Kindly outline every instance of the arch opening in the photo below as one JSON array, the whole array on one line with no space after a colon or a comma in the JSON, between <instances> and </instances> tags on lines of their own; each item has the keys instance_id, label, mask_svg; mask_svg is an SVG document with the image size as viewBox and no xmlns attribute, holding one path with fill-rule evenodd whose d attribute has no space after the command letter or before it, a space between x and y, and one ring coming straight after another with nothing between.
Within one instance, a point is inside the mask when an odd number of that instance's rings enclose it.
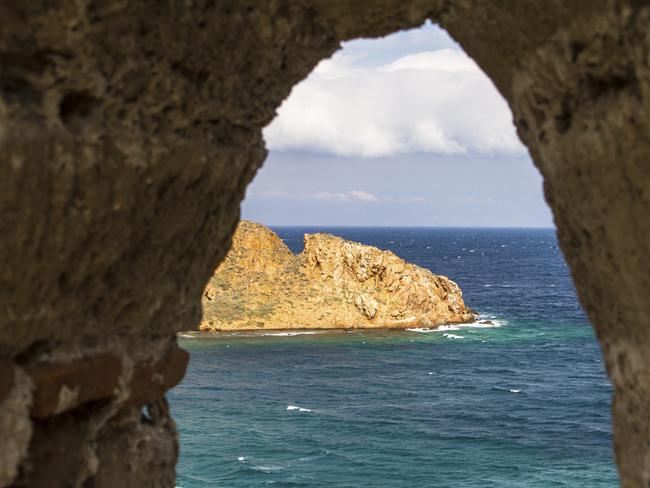
<instances>
[{"instance_id":1,"label":"arch opening","mask_svg":"<svg viewBox=\"0 0 650 488\"><path fill-rule=\"evenodd\" d=\"M244 434L237 442L229 433L220 459L243 470L258 469L258 481L300 480L312 475L328 482L355 482L343 467L352 451L333 447L338 442L352 446L358 455L366 445L382 444L382 423L394 421L414 444L386 441L355 469L365 472L365 483L380 486L386 473L373 480L371 472L388 472L418 487L418 478L436 484L455 482L468 486L488 475L499 484L533 482L524 474L513 476L508 467L535 471L538 481L610 486L618 480L611 459L610 388L600 362L600 350L574 292L541 191L541 179L516 135L506 103L480 70L444 32L429 24L418 31L408 31L382 40L358 41L365 49L377 42L376 55L391 52L384 60L368 59L354 41L321 65L293 91L266 132L270 154L244 200L243 218L270 225L296 254L303 251L302 233L325 232L393 251L401 257L460 282L467 302L480 314L474 325L444 327L437 334L427 327L410 327L408 331L371 333L347 330L347 335L328 335L317 329L280 331L276 315L288 293L272 289L288 286L277 277L260 295L237 289L235 280L249 281L248 275L227 274L239 299L211 314L227 316L238 306L235 333L202 349L197 361L209 361L206 351L233 347L241 352L228 354L222 386L231 385L219 398L225 409L240 396L260 395L268 399L263 406L251 399L251 405L264 420L252 421L248 408L231 422L269 433L269 437ZM417 386L384 382L396 409L383 410L381 392L364 399L350 392L377 375L391 377L380 365L405 344L414 344L412 354L436 356L437 362L457 364L452 368L421 364L398 370L401 375L439 380ZM285 368L272 354L290 355L299 365L317 349L330 365L347 348L346 364L358 373L347 376L351 387L338 390L327 379L327 367L315 360L316 375ZM275 458L266 454L279 446L272 439L290 439L295 434L285 420L296 413L312 414L314 440L292 439L292 448ZM356 428L348 404L353 402L371 418L367 432ZM420 452L444 452L449 463L437 462L434 470L423 468ZM408 387L446 391L447 399L433 392L402 404L397 400L414 394ZM182 399L184 390L171 398L182 406L175 412L182 428L190 404ZM408 47L389 52L394 38L419 35ZM374 345L379 349L373 368L357 358ZM266 364L265 387L256 384L251 374ZM303 383L328 391L328 395L309 398ZM351 434L350 438L322 417L337 417ZM594 393L588 401L579 393L571 406L572 396L560 393L566 389ZM181 460L179 479L192 486L189 473ZM313 448L319 451L298 467L293 463ZM214 285L208 306L218 302L222 291ZM260 262L255 264L256 288L262 282ZM292 389L273 373L292 376ZM185 454L195 467L195 448ZM434 52L426 50L433 40L441 44ZM565 429L565 440L556 439L560 425ZM408 410L420 417L410 426ZM466 364L453 363L460 350ZM391 468L386 459L400 450ZM300 307L300 298L291 297L292 308ZM466 435L467 444L448 441ZM577 464L585 469L581 474L570 473ZM433 93L435 100L428 105L425 98ZM317 346L324 338L330 347ZM413 53L413 43L424 50ZM334 440L317 435L321 430ZM227 319L214 327L227 327ZM192 349L192 338L183 345ZM239 483L236 474L228 482ZM259 467L273 465L271 472Z\"/></svg>"}]
</instances>

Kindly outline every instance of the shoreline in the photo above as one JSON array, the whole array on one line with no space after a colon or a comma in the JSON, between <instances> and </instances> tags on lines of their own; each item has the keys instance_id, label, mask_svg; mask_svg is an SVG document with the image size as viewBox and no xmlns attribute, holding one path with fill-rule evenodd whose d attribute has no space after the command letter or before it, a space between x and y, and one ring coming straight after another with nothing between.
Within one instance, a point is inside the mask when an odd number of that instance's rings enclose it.
<instances>
[{"instance_id":1,"label":"shoreline","mask_svg":"<svg viewBox=\"0 0 650 488\"><path fill-rule=\"evenodd\" d=\"M234 335L241 333L256 336L277 336L312 335L341 332L342 333L352 333L366 331L393 331L430 332L454 330L465 328L494 328L501 327L506 321L493 316L487 317L476 314L473 321L445 323L434 325L422 325L412 324L396 327L385 326L369 327L365 326L357 327L304 327L282 328L265 328L206 330L194 330L177 332L177 337L193 338L198 337L214 337Z\"/></svg>"}]
</instances>

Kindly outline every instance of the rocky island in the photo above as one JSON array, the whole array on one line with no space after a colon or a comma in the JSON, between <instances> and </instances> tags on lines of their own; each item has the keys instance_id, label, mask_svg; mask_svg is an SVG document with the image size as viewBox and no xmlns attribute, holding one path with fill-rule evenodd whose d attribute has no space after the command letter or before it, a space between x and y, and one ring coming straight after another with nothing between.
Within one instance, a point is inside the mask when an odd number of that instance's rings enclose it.
<instances>
[{"instance_id":1,"label":"rocky island","mask_svg":"<svg viewBox=\"0 0 650 488\"><path fill-rule=\"evenodd\" d=\"M304 251L296 256L273 231L259 224L242 220L233 238L232 248L214 273L205 289L202 302L204 315L199 330L210 331L272 329L386 328L431 327L443 324L468 322L474 319L473 313L465 306L459 286L444 276L435 275L428 270L406 262L391 252L347 240L326 233L304 234Z\"/></svg>"}]
</instances>

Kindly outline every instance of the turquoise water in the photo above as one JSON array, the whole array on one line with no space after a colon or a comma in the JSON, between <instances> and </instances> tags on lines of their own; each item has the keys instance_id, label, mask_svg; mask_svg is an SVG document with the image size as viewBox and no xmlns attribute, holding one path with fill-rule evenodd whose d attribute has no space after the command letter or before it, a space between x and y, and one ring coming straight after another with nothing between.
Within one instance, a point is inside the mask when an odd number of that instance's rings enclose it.
<instances>
[{"instance_id":1,"label":"turquoise water","mask_svg":"<svg viewBox=\"0 0 650 488\"><path fill-rule=\"evenodd\" d=\"M603 370L598 344L577 301L552 230L413 229L325 229L348 238L390 249L405 258L459 281L468 304L494 323L481 327L452 327L438 331L343 331L289 335L285 333L200 335L180 340L193 355L187 377L169 396L182 441L177 485L184 488L201 487L612 487L619 484L611 455L610 384ZM276 229L294 251L300 250L303 229Z\"/></svg>"}]
</instances>

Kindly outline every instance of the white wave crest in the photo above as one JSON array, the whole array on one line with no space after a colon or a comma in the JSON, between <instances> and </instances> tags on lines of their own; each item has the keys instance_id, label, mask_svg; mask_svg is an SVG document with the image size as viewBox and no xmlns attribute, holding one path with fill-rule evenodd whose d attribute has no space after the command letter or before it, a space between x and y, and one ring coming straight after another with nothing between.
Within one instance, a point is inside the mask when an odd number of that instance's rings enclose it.
<instances>
[{"instance_id":1,"label":"white wave crest","mask_svg":"<svg viewBox=\"0 0 650 488\"><path fill-rule=\"evenodd\" d=\"M462 336L454 334L445 333L444 336L445 337L449 339L462 339L465 337L463 336Z\"/></svg>"},{"instance_id":2,"label":"white wave crest","mask_svg":"<svg viewBox=\"0 0 650 488\"><path fill-rule=\"evenodd\" d=\"M262 472L268 474L275 472L280 471L284 469L282 466L253 466L252 468L253 470Z\"/></svg>"},{"instance_id":3,"label":"white wave crest","mask_svg":"<svg viewBox=\"0 0 650 488\"><path fill-rule=\"evenodd\" d=\"M505 325L506 321L496 320L493 319L488 321L480 321L466 324L462 324L462 328L497 328Z\"/></svg>"},{"instance_id":4,"label":"white wave crest","mask_svg":"<svg viewBox=\"0 0 650 488\"><path fill-rule=\"evenodd\" d=\"M284 337L302 335L309 335L320 334L325 333L322 331L293 331L289 332L271 332L262 334L260 335L267 336L273 336Z\"/></svg>"},{"instance_id":5,"label":"white wave crest","mask_svg":"<svg viewBox=\"0 0 650 488\"><path fill-rule=\"evenodd\" d=\"M295 410L299 411L300 412L312 412L312 410L310 409L304 408L297 406L293 405L289 405L286 410L290 411Z\"/></svg>"},{"instance_id":6,"label":"white wave crest","mask_svg":"<svg viewBox=\"0 0 650 488\"><path fill-rule=\"evenodd\" d=\"M450 332L474 328L498 328L507 324L507 321L491 316L487 316L479 315L474 322L461 324L446 324L433 328L421 327L404 329L411 332L423 333L446 332Z\"/></svg>"},{"instance_id":7,"label":"white wave crest","mask_svg":"<svg viewBox=\"0 0 650 488\"><path fill-rule=\"evenodd\" d=\"M494 315L480 314L476 317L475 321L467 324L461 324L465 327L482 328L496 328L504 326L508 324L507 320L498 318Z\"/></svg>"},{"instance_id":8,"label":"white wave crest","mask_svg":"<svg viewBox=\"0 0 650 488\"><path fill-rule=\"evenodd\" d=\"M404 330L406 330L411 332L426 333L430 333L438 331L436 329L420 328L408 328Z\"/></svg>"},{"instance_id":9,"label":"white wave crest","mask_svg":"<svg viewBox=\"0 0 650 488\"><path fill-rule=\"evenodd\" d=\"M461 326L461 324L445 324L447 325L442 325L433 330L440 331L455 331L460 330Z\"/></svg>"}]
</instances>

